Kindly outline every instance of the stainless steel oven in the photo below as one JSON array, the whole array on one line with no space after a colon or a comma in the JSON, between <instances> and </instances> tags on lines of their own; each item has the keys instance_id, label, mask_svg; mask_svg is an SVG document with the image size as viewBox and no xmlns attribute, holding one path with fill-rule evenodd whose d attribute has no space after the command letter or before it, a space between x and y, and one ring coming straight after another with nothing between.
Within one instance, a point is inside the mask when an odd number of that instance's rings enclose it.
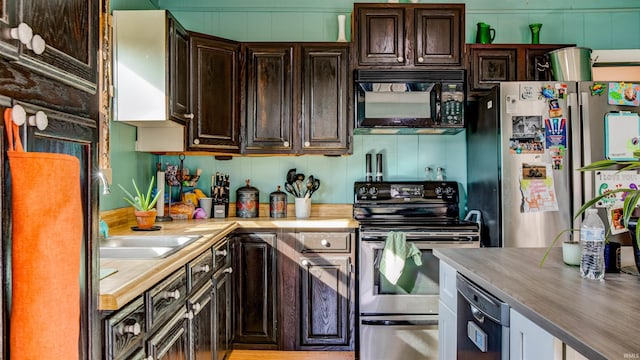
<instances>
[{"instance_id":1,"label":"stainless steel oven","mask_svg":"<svg viewBox=\"0 0 640 360\"><path fill-rule=\"evenodd\" d=\"M455 247L479 247L479 223L459 219L458 187L456 182L363 182L355 184L354 218L360 222L358 247L359 276L358 294L359 300L359 355L362 360L390 360L437 359L438 336L439 261L432 253L434 248ZM406 260L401 275L395 284L391 283L380 270L380 264L388 234L392 232L401 232L405 235L407 243L414 244L420 253L421 265L417 265L411 257Z\"/></svg>"}]
</instances>

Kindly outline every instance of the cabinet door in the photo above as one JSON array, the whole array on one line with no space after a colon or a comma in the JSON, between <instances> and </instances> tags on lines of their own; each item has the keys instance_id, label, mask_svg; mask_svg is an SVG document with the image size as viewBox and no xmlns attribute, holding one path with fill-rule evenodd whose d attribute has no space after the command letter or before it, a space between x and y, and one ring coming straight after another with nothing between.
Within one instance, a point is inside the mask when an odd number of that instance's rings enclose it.
<instances>
[{"instance_id":1,"label":"cabinet door","mask_svg":"<svg viewBox=\"0 0 640 360\"><path fill-rule=\"evenodd\" d=\"M302 113L302 153L343 154L349 152L349 123L348 119L349 75L348 45L339 47L313 46L302 47L302 97L301 101Z\"/></svg>"},{"instance_id":2,"label":"cabinet door","mask_svg":"<svg viewBox=\"0 0 640 360\"><path fill-rule=\"evenodd\" d=\"M17 58L19 42L18 40L13 40L8 36L10 29L17 26L17 14L19 1L5 0L0 0L0 34L4 34L0 38L0 54L6 57L14 59Z\"/></svg>"},{"instance_id":3,"label":"cabinet door","mask_svg":"<svg viewBox=\"0 0 640 360\"><path fill-rule=\"evenodd\" d=\"M357 4L355 4L356 45L358 53L358 61L359 65L375 65L402 66L406 64L407 60L405 54L405 10L401 7L393 7L375 8L361 7Z\"/></svg>"},{"instance_id":4,"label":"cabinet door","mask_svg":"<svg viewBox=\"0 0 640 360\"><path fill-rule=\"evenodd\" d=\"M46 49L41 55L37 55L32 51L21 45L20 63L45 75L90 92L96 92L97 66L97 48L99 21L99 1L74 0L22 0L21 21L31 26L34 35L39 35L46 43Z\"/></svg>"},{"instance_id":5,"label":"cabinet door","mask_svg":"<svg viewBox=\"0 0 640 360\"><path fill-rule=\"evenodd\" d=\"M486 90L503 81L513 81L517 80L517 50L514 48L493 48L489 49L472 47L470 51L470 75L471 79L470 84L471 90Z\"/></svg>"},{"instance_id":6,"label":"cabinet door","mask_svg":"<svg viewBox=\"0 0 640 360\"><path fill-rule=\"evenodd\" d=\"M415 46L413 63L416 65L435 65L458 66L462 65L462 48L464 44L464 5L444 8L438 5L431 8L417 8L414 13L415 21L415 37L414 42Z\"/></svg>"},{"instance_id":7,"label":"cabinet door","mask_svg":"<svg viewBox=\"0 0 640 360\"><path fill-rule=\"evenodd\" d=\"M525 49L525 55L526 78L522 80L537 81L548 81L552 79L550 60L546 54L551 51L565 46L544 47L532 45L532 46Z\"/></svg>"},{"instance_id":8,"label":"cabinet door","mask_svg":"<svg viewBox=\"0 0 640 360\"><path fill-rule=\"evenodd\" d=\"M190 85L189 72L189 35L185 30L172 16L168 16L169 35L168 33L169 53L169 115L179 122L185 123L192 115L189 109L189 90Z\"/></svg>"},{"instance_id":9,"label":"cabinet door","mask_svg":"<svg viewBox=\"0 0 640 360\"><path fill-rule=\"evenodd\" d=\"M216 289L215 292L215 325L214 360L224 360L230 351L231 329L231 267L228 267L216 277L215 282Z\"/></svg>"},{"instance_id":10,"label":"cabinet door","mask_svg":"<svg viewBox=\"0 0 640 360\"><path fill-rule=\"evenodd\" d=\"M303 257L299 259L301 279L300 284L301 301L300 305L301 317L301 335L300 346L327 345L345 346L349 345L350 314L350 286L349 282L350 266L350 255L326 255L322 257Z\"/></svg>"},{"instance_id":11,"label":"cabinet door","mask_svg":"<svg viewBox=\"0 0 640 360\"><path fill-rule=\"evenodd\" d=\"M276 298L276 253L275 246L276 234L247 234L237 236L234 253L235 259L234 267L237 271L235 291L235 329L234 344L260 344L259 348L276 348L277 342L276 321L277 317L276 309L279 304Z\"/></svg>"},{"instance_id":12,"label":"cabinet door","mask_svg":"<svg viewBox=\"0 0 640 360\"><path fill-rule=\"evenodd\" d=\"M176 312L175 316L158 330L147 342L147 351L151 359L156 360L185 360L189 359L189 342L187 328L187 314L186 307L184 306Z\"/></svg>"},{"instance_id":13,"label":"cabinet door","mask_svg":"<svg viewBox=\"0 0 640 360\"><path fill-rule=\"evenodd\" d=\"M293 145L293 121L294 117L293 100L293 47L289 44L279 45L275 44L257 45L246 46L245 56L246 66L246 136L245 153L286 153L291 152Z\"/></svg>"},{"instance_id":14,"label":"cabinet door","mask_svg":"<svg viewBox=\"0 0 640 360\"><path fill-rule=\"evenodd\" d=\"M238 43L224 40L201 34L191 33L191 65L192 83L191 94L193 106L194 117L188 126L189 138L189 148L195 150L209 150L223 152L240 152L239 84L237 80L239 68L238 54L239 48Z\"/></svg>"},{"instance_id":15,"label":"cabinet door","mask_svg":"<svg viewBox=\"0 0 640 360\"><path fill-rule=\"evenodd\" d=\"M510 359L515 360L540 359L554 359L554 337L549 333L516 311L512 309L510 310L509 345Z\"/></svg>"},{"instance_id":16,"label":"cabinet door","mask_svg":"<svg viewBox=\"0 0 640 360\"><path fill-rule=\"evenodd\" d=\"M439 359L455 359L457 352L457 320L456 313L451 309L441 300L439 301L438 320L438 337L439 335L438 347Z\"/></svg>"},{"instance_id":17,"label":"cabinet door","mask_svg":"<svg viewBox=\"0 0 640 360\"><path fill-rule=\"evenodd\" d=\"M191 355L190 360L212 360L214 352L213 338L214 332L214 301L212 301L213 291L213 286L210 279L197 292L193 294L189 300L189 309L192 313L192 317L189 321L189 332L191 349Z\"/></svg>"}]
</instances>

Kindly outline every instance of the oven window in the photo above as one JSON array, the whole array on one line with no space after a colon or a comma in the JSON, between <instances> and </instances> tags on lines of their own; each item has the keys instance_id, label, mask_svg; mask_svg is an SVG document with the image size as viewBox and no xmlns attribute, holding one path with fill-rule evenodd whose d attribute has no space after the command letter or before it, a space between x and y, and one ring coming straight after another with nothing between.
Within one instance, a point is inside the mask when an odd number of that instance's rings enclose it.
<instances>
[{"instance_id":1,"label":"oven window","mask_svg":"<svg viewBox=\"0 0 640 360\"><path fill-rule=\"evenodd\" d=\"M379 265L382 255L383 249L375 249L374 289L375 295L439 295L439 259L433 255L431 250L421 250L422 254L422 266L417 266L411 257L406 260L404 269L396 285L389 282L384 275L380 272Z\"/></svg>"}]
</instances>

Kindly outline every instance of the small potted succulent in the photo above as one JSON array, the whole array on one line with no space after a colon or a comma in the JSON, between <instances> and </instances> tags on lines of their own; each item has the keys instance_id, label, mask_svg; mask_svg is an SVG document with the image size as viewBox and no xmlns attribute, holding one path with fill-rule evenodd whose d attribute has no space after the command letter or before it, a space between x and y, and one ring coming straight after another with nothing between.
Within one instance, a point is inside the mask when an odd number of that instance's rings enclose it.
<instances>
[{"instance_id":1,"label":"small potted succulent","mask_svg":"<svg viewBox=\"0 0 640 360\"><path fill-rule=\"evenodd\" d=\"M133 206L135 210L134 211L139 229L151 229L154 225L157 212L155 205L159 197L159 193L156 193L152 199L152 193L155 177L152 177L146 193L141 193L134 179L132 179L133 186L135 191L135 195L128 191L122 186L119 183L118 186L123 190L126 195L123 199Z\"/></svg>"}]
</instances>

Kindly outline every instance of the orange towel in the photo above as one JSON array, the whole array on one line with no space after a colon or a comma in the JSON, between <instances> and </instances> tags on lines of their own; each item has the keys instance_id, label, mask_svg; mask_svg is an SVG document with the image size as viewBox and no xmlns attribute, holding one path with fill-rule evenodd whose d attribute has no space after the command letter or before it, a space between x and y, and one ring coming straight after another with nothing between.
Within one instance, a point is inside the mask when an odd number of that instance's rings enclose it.
<instances>
[{"instance_id":1,"label":"orange towel","mask_svg":"<svg viewBox=\"0 0 640 360\"><path fill-rule=\"evenodd\" d=\"M79 358L80 297L80 269L83 234L83 216L80 187L80 164L76 157L64 154L24 152L18 136L18 128L11 120L10 109L5 111L5 124L9 140L8 158L10 163L12 196L11 210L12 218L12 295L10 321L10 357L14 360L71 360ZM16 142L15 151L13 142L14 138Z\"/></svg>"}]
</instances>

